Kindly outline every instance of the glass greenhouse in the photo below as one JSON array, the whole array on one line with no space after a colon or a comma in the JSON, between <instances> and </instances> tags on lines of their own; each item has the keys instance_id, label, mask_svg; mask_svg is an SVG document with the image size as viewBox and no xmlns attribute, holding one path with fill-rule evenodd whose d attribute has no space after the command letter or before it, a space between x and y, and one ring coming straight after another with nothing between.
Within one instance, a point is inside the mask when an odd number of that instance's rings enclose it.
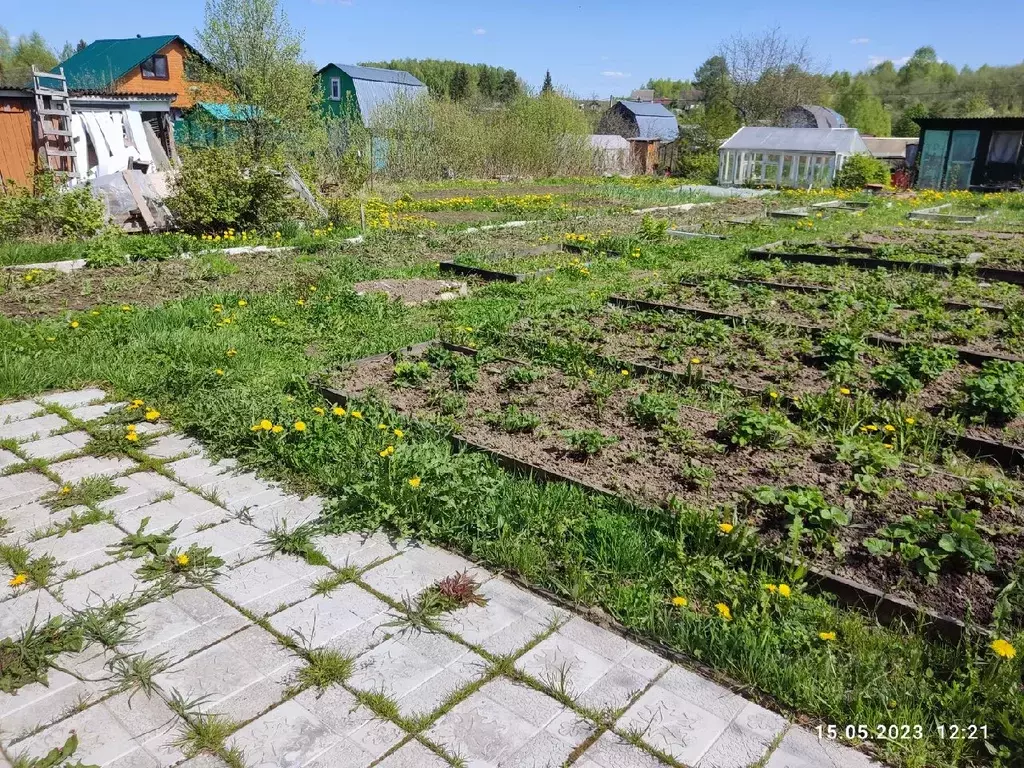
<instances>
[{"instance_id":1,"label":"glass greenhouse","mask_svg":"<svg viewBox=\"0 0 1024 768\"><path fill-rule=\"evenodd\" d=\"M846 128L827 129L811 128L743 127L721 145L719 152L719 184L728 186L757 185L806 188L831 186L837 173L849 156L856 154L868 154L868 149L856 129Z\"/></svg>"}]
</instances>

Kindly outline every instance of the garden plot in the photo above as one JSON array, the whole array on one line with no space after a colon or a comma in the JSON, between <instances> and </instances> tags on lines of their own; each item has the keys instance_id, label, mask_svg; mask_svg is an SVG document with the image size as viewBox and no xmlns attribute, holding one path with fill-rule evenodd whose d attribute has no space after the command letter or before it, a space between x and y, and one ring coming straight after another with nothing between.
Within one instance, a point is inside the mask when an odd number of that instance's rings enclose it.
<instances>
[{"instance_id":1,"label":"garden plot","mask_svg":"<svg viewBox=\"0 0 1024 768\"><path fill-rule=\"evenodd\" d=\"M549 276L559 272L566 272L584 276L589 275L591 263L586 256L576 252L567 251L556 245L541 245L530 248L522 248L519 252L508 255L484 256L473 254L463 254L450 261L441 261L438 266L442 273L475 277L487 281L510 282L522 282L528 279Z\"/></svg>"},{"instance_id":2,"label":"garden plot","mask_svg":"<svg viewBox=\"0 0 1024 768\"><path fill-rule=\"evenodd\" d=\"M817 566L885 591L908 596L940 613L962 617L969 604L979 617L993 610L995 596L1015 563L1024 538L1008 481L995 483L1011 496L990 497L988 485L901 460L902 453L915 439L913 421L882 422L834 443L798 430L778 408L761 409L744 400L710 400L696 392L685 393L627 368L587 367L581 359L564 370L440 345L428 345L394 356L380 356L356 363L333 377L330 388L346 404L384 402L403 416L454 431L456 442L494 454L504 463L551 480L562 479L639 502L674 508L683 503L718 506L727 531L740 524L758 532L765 546L808 557ZM945 534L966 536L951 552L933 549ZM896 554L905 536L914 540L919 556ZM911 532L902 529L908 520L922 521ZM690 361L691 371L702 363Z\"/></svg>"}]
</instances>

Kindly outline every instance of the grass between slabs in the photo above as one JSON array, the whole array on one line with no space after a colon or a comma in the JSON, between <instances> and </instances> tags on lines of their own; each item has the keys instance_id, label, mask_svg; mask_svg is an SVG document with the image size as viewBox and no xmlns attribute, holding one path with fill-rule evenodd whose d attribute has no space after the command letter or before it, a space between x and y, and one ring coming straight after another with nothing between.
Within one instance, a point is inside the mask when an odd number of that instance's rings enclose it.
<instances>
[{"instance_id":1,"label":"grass between slabs","mask_svg":"<svg viewBox=\"0 0 1024 768\"><path fill-rule=\"evenodd\" d=\"M324 403L306 381L310 374L437 336L480 347L503 338L512 325L559 310L581 318L602 312L607 296L636 290L639 285L670 285L679 275L739 269L746 249L775 239L834 239L853 229L874 229L901 224L909 206L898 202L890 209L879 203L860 216L837 215L795 224L781 222L731 230L729 241L642 242L635 215L612 227L629 236L625 258L524 283L478 286L466 300L409 308L373 295L358 297L349 289L354 280L437 275L432 263L467 247L468 237L441 232L379 233L358 250L319 260L315 275L251 290L241 280L190 284L153 309L126 293L106 292L99 314L77 298L73 311L32 312L40 320L0 320L0 397L7 398L104 381L118 397L143 399L216 452L238 456L248 465L280 476L331 499L325 523L330 532L381 527L450 546L581 603L601 607L628 627L693 656L711 668L773 697L780 707L828 723L923 724L925 739L874 743L876 754L899 768L1009 765L1024 748L1024 702L1020 682L1021 657L989 646L994 638L972 634L958 645L930 638L920 626L881 628L872 618L807 593L798 566L782 569L767 559L740 557L722 530L721 510L701 506L698 495L672 512L512 476L481 455L454 453L441 428L406 422L382 406ZM538 237L588 231L587 220L494 235L490 242L536 245ZM747 418L725 426L736 439L778 442L781 425ZM988 742L938 738L935 723L988 724ZM475 385L467 371L455 367L445 405L457 415L461 397ZM1012 647L1024 648L1017 621L1009 612L990 627ZM658 420L663 402L637 403L637 418ZM696 488L715 485L699 463L686 470ZM837 425L835 412L821 411L821 423ZM579 437L580 451L597 445L597 439ZM32 294L38 306L47 300L43 285ZM740 404L734 395L722 395L723 403ZM530 367L556 362L540 356ZM302 538L284 545L304 549Z\"/></svg>"}]
</instances>

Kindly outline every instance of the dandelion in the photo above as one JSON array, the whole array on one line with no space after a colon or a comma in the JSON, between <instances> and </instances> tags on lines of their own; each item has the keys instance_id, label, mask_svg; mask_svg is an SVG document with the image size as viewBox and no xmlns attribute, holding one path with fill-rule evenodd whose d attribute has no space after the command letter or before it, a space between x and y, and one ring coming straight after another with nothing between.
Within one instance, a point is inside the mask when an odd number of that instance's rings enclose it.
<instances>
[{"instance_id":1,"label":"dandelion","mask_svg":"<svg viewBox=\"0 0 1024 768\"><path fill-rule=\"evenodd\" d=\"M315 407L312 409L314 413L321 416L325 415L325 409L321 407Z\"/></svg>"},{"instance_id":2,"label":"dandelion","mask_svg":"<svg viewBox=\"0 0 1024 768\"><path fill-rule=\"evenodd\" d=\"M717 603L715 607L723 620L728 621L732 620L732 615L729 606L723 603Z\"/></svg>"},{"instance_id":3,"label":"dandelion","mask_svg":"<svg viewBox=\"0 0 1024 768\"><path fill-rule=\"evenodd\" d=\"M293 426L294 430L298 432L302 432L306 430L306 426L305 422L301 421L296 421Z\"/></svg>"},{"instance_id":4,"label":"dandelion","mask_svg":"<svg viewBox=\"0 0 1024 768\"><path fill-rule=\"evenodd\" d=\"M421 478L418 476L414 476L408 480L409 486L414 489L418 489L421 484Z\"/></svg>"},{"instance_id":5,"label":"dandelion","mask_svg":"<svg viewBox=\"0 0 1024 768\"><path fill-rule=\"evenodd\" d=\"M145 414L146 420L152 422L157 420L161 415L159 411L155 409L149 409Z\"/></svg>"},{"instance_id":6,"label":"dandelion","mask_svg":"<svg viewBox=\"0 0 1024 768\"><path fill-rule=\"evenodd\" d=\"M379 423L377 426L378 430L387 430L388 426L387 425L383 423Z\"/></svg>"},{"instance_id":7,"label":"dandelion","mask_svg":"<svg viewBox=\"0 0 1024 768\"><path fill-rule=\"evenodd\" d=\"M90 312L91 317L92 316L98 316L102 313L101 312L97 310L94 310Z\"/></svg>"},{"instance_id":8,"label":"dandelion","mask_svg":"<svg viewBox=\"0 0 1024 768\"><path fill-rule=\"evenodd\" d=\"M241 299L237 301L237 306L242 307L246 307L248 304L247 300Z\"/></svg>"},{"instance_id":9,"label":"dandelion","mask_svg":"<svg viewBox=\"0 0 1024 768\"><path fill-rule=\"evenodd\" d=\"M126 433L125 439L130 442L138 442L139 438L138 434L133 430Z\"/></svg>"},{"instance_id":10,"label":"dandelion","mask_svg":"<svg viewBox=\"0 0 1024 768\"><path fill-rule=\"evenodd\" d=\"M332 413L336 416L342 417L346 415L345 409L339 406L335 406L332 410Z\"/></svg>"},{"instance_id":11,"label":"dandelion","mask_svg":"<svg viewBox=\"0 0 1024 768\"><path fill-rule=\"evenodd\" d=\"M890 450L894 450L894 445L891 443L883 443L883 447Z\"/></svg>"},{"instance_id":12,"label":"dandelion","mask_svg":"<svg viewBox=\"0 0 1024 768\"><path fill-rule=\"evenodd\" d=\"M179 566L187 566L189 563L189 556L185 553L181 553L176 557L176 561Z\"/></svg>"},{"instance_id":13,"label":"dandelion","mask_svg":"<svg viewBox=\"0 0 1024 768\"><path fill-rule=\"evenodd\" d=\"M622 369L620 372L622 376L627 377L629 376L629 371L626 369Z\"/></svg>"},{"instance_id":14,"label":"dandelion","mask_svg":"<svg viewBox=\"0 0 1024 768\"><path fill-rule=\"evenodd\" d=\"M217 368L214 372L216 376L221 376L225 375L225 373L223 369Z\"/></svg>"},{"instance_id":15,"label":"dandelion","mask_svg":"<svg viewBox=\"0 0 1024 768\"><path fill-rule=\"evenodd\" d=\"M692 357L689 362L693 365L697 365L701 364L701 359L698 357Z\"/></svg>"},{"instance_id":16,"label":"dandelion","mask_svg":"<svg viewBox=\"0 0 1024 768\"><path fill-rule=\"evenodd\" d=\"M27 582L27 574L23 573L19 573L9 580L8 585L11 587L17 587L22 585Z\"/></svg>"},{"instance_id":17,"label":"dandelion","mask_svg":"<svg viewBox=\"0 0 1024 768\"><path fill-rule=\"evenodd\" d=\"M789 585L785 584L778 584L778 592L780 596L787 598L791 596L791 589Z\"/></svg>"},{"instance_id":18,"label":"dandelion","mask_svg":"<svg viewBox=\"0 0 1024 768\"><path fill-rule=\"evenodd\" d=\"M361 412L357 410L354 410L350 412L350 416L355 419L359 420L363 420L363 416Z\"/></svg>"},{"instance_id":19,"label":"dandelion","mask_svg":"<svg viewBox=\"0 0 1024 768\"><path fill-rule=\"evenodd\" d=\"M386 458L394 454L395 449L393 445L389 445L378 453L381 458Z\"/></svg>"},{"instance_id":20,"label":"dandelion","mask_svg":"<svg viewBox=\"0 0 1024 768\"><path fill-rule=\"evenodd\" d=\"M56 337L54 337L50 336L52 337L47 337L44 339L48 342L52 342L56 341Z\"/></svg>"},{"instance_id":21,"label":"dandelion","mask_svg":"<svg viewBox=\"0 0 1024 768\"><path fill-rule=\"evenodd\" d=\"M870 425L866 425L864 428L866 431L875 432L879 431L879 427L876 425L872 424Z\"/></svg>"},{"instance_id":22,"label":"dandelion","mask_svg":"<svg viewBox=\"0 0 1024 768\"><path fill-rule=\"evenodd\" d=\"M1000 638L993 641L990 645L991 648L996 655L1002 658L1011 659L1015 658L1017 652L1014 646L1005 639Z\"/></svg>"},{"instance_id":23,"label":"dandelion","mask_svg":"<svg viewBox=\"0 0 1024 768\"><path fill-rule=\"evenodd\" d=\"M724 522L718 525L719 530L723 533L728 534L734 529L734 525L728 522Z\"/></svg>"},{"instance_id":24,"label":"dandelion","mask_svg":"<svg viewBox=\"0 0 1024 768\"><path fill-rule=\"evenodd\" d=\"M594 377L595 373L594 369L590 368L589 367L586 371L586 375L589 377Z\"/></svg>"},{"instance_id":25,"label":"dandelion","mask_svg":"<svg viewBox=\"0 0 1024 768\"><path fill-rule=\"evenodd\" d=\"M769 583L764 585L766 590L770 593L775 594L778 590L778 586L773 583Z\"/></svg>"},{"instance_id":26,"label":"dandelion","mask_svg":"<svg viewBox=\"0 0 1024 768\"><path fill-rule=\"evenodd\" d=\"M672 598L672 604L677 607L686 607L688 604L688 598L681 596L677 596Z\"/></svg>"},{"instance_id":27,"label":"dandelion","mask_svg":"<svg viewBox=\"0 0 1024 768\"><path fill-rule=\"evenodd\" d=\"M908 417L904 420L907 425L912 425L914 424L916 420L912 417Z\"/></svg>"},{"instance_id":28,"label":"dandelion","mask_svg":"<svg viewBox=\"0 0 1024 768\"><path fill-rule=\"evenodd\" d=\"M774 400L777 400L779 397L779 393L775 391L771 391L770 393L769 391L769 397Z\"/></svg>"},{"instance_id":29,"label":"dandelion","mask_svg":"<svg viewBox=\"0 0 1024 768\"><path fill-rule=\"evenodd\" d=\"M80 325L78 321L73 321L69 324L71 329L77 329Z\"/></svg>"},{"instance_id":30,"label":"dandelion","mask_svg":"<svg viewBox=\"0 0 1024 768\"><path fill-rule=\"evenodd\" d=\"M284 428L282 425L273 425L271 429L271 433L278 434L282 432Z\"/></svg>"},{"instance_id":31,"label":"dandelion","mask_svg":"<svg viewBox=\"0 0 1024 768\"><path fill-rule=\"evenodd\" d=\"M836 640L836 632L819 632L818 636L822 641L829 642Z\"/></svg>"},{"instance_id":32,"label":"dandelion","mask_svg":"<svg viewBox=\"0 0 1024 768\"><path fill-rule=\"evenodd\" d=\"M274 234L274 238L277 239L281 239L282 236L280 231L276 231Z\"/></svg>"},{"instance_id":33,"label":"dandelion","mask_svg":"<svg viewBox=\"0 0 1024 768\"><path fill-rule=\"evenodd\" d=\"M847 396L851 395L851 391L850 389L845 387L841 387L839 390L840 395Z\"/></svg>"},{"instance_id":34,"label":"dandelion","mask_svg":"<svg viewBox=\"0 0 1024 768\"><path fill-rule=\"evenodd\" d=\"M884 431L888 433L892 433L896 431L896 427L891 424L887 424L883 427Z\"/></svg>"},{"instance_id":35,"label":"dandelion","mask_svg":"<svg viewBox=\"0 0 1024 768\"><path fill-rule=\"evenodd\" d=\"M121 306L121 310L124 312L131 312L132 310L132 306L127 304L125 304Z\"/></svg>"},{"instance_id":36,"label":"dandelion","mask_svg":"<svg viewBox=\"0 0 1024 768\"><path fill-rule=\"evenodd\" d=\"M398 428L393 429L393 434L398 438L403 438L404 436L404 431Z\"/></svg>"},{"instance_id":37,"label":"dandelion","mask_svg":"<svg viewBox=\"0 0 1024 768\"><path fill-rule=\"evenodd\" d=\"M144 404L144 400L140 399L133 399L130 404L126 406L126 410L134 410L140 407Z\"/></svg>"},{"instance_id":38,"label":"dandelion","mask_svg":"<svg viewBox=\"0 0 1024 768\"><path fill-rule=\"evenodd\" d=\"M306 302L305 301L304 299L298 299L296 302L296 304L300 306L304 306Z\"/></svg>"},{"instance_id":39,"label":"dandelion","mask_svg":"<svg viewBox=\"0 0 1024 768\"><path fill-rule=\"evenodd\" d=\"M228 358L233 357L237 355L238 354L236 349L232 348L232 349L227 350L226 355Z\"/></svg>"}]
</instances>

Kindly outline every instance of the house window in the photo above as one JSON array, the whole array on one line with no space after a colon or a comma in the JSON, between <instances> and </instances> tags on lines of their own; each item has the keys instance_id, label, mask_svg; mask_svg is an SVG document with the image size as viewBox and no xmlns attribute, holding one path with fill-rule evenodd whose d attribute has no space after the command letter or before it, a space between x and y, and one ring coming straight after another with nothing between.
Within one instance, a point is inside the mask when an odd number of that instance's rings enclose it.
<instances>
[{"instance_id":1,"label":"house window","mask_svg":"<svg viewBox=\"0 0 1024 768\"><path fill-rule=\"evenodd\" d=\"M987 159L989 163L1016 163L1024 133L1020 131L993 131Z\"/></svg>"},{"instance_id":2,"label":"house window","mask_svg":"<svg viewBox=\"0 0 1024 768\"><path fill-rule=\"evenodd\" d=\"M164 55L155 55L142 62L141 67L141 74L144 79L152 79L165 80L169 79L167 57Z\"/></svg>"},{"instance_id":3,"label":"house window","mask_svg":"<svg viewBox=\"0 0 1024 768\"><path fill-rule=\"evenodd\" d=\"M335 77L330 79L330 99L334 101L340 101L341 97L341 85L340 78Z\"/></svg>"}]
</instances>

